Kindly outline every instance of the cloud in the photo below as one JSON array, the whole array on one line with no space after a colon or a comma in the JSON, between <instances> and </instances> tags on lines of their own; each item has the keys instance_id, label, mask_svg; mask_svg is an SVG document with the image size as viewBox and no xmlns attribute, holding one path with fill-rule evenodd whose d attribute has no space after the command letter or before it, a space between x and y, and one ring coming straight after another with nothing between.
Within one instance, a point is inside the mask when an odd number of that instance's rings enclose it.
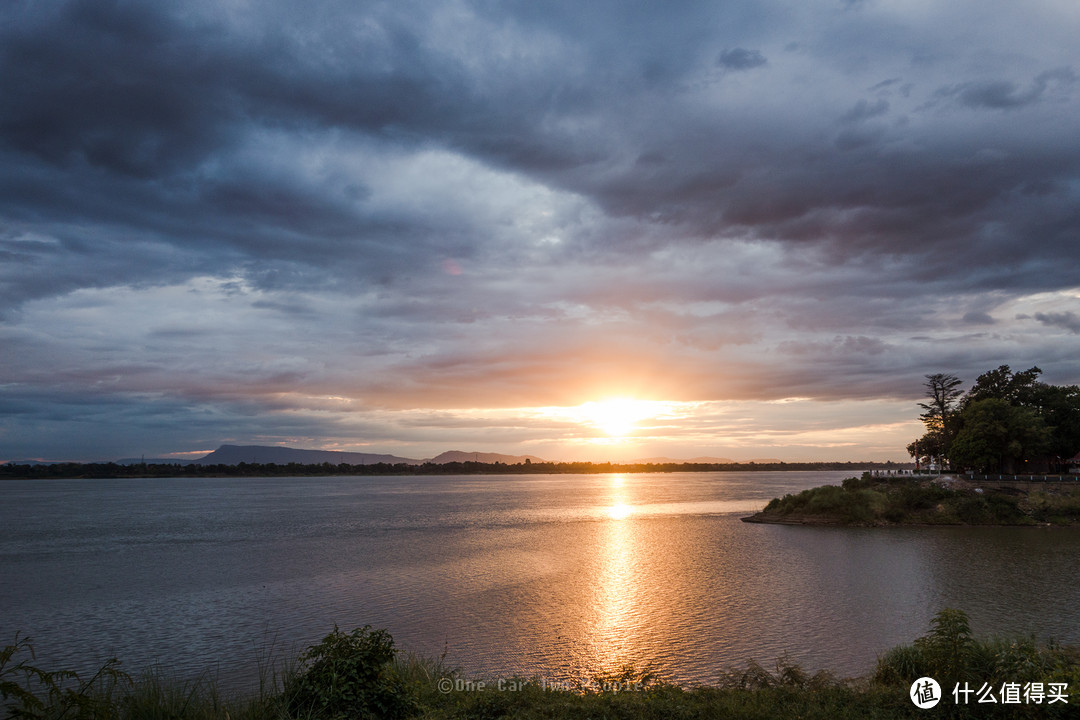
<instances>
[{"instance_id":1,"label":"cloud","mask_svg":"<svg viewBox=\"0 0 1080 720\"><path fill-rule=\"evenodd\" d=\"M1075 334L1080 334L1080 316L1070 310L1066 312L1050 313L1035 313L1034 319L1043 324L1053 327L1058 327L1069 331Z\"/></svg>"},{"instance_id":2,"label":"cloud","mask_svg":"<svg viewBox=\"0 0 1080 720\"><path fill-rule=\"evenodd\" d=\"M872 104L868 102L864 99L860 99L855 105L841 116L840 120L844 123L859 123L871 118L877 117L885 114L889 108L889 104L885 99L880 99Z\"/></svg>"},{"instance_id":3,"label":"cloud","mask_svg":"<svg viewBox=\"0 0 1080 720\"><path fill-rule=\"evenodd\" d=\"M1015 109L1040 102L1050 86L1054 85L1062 89L1075 83L1077 77L1071 68L1061 68L1040 73L1027 89L1022 89L1017 83L1007 80L994 80L972 81L939 89L936 94L942 97L955 97L965 107L1004 110Z\"/></svg>"},{"instance_id":4,"label":"cloud","mask_svg":"<svg viewBox=\"0 0 1080 720\"><path fill-rule=\"evenodd\" d=\"M753 69L767 64L767 59L758 51L737 47L730 49L726 49L721 52L717 59L717 65L728 70L739 71Z\"/></svg>"},{"instance_id":5,"label":"cloud","mask_svg":"<svg viewBox=\"0 0 1080 720\"><path fill-rule=\"evenodd\" d=\"M1068 268L1080 263L1080 150L1075 141L1075 15L1050 6L985 9L970 2L921 9L837 2L686 2L670 8L627 3L342 2L166 5L78 0L53 4L8 3L0 11L0 387L23 421L0 422L4 441L81 433L149 438L153 426L201 447L216 438L348 436L349 431L405 443L409 423L385 432L361 413L536 407L629 392L685 402L769 402L793 396L848 403L917 396L926 371L973 376L1001 362L1035 364L1074 382L1076 347L1043 326L1073 329ZM171 410L183 421L212 417L204 434L165 422Z\"/></svg>"},{"instance_id":6,"label":"cloud","mask_svg":"<svg viewBox=\"0 0 1080 720\"><path fill-rule=\"evenodd\" d=\"M989 314L985 312L975 311L971 311L963 315L962 319L963 323L979 325L992 325L996 323L995 319Z\"/></svg>"}]
</instances>

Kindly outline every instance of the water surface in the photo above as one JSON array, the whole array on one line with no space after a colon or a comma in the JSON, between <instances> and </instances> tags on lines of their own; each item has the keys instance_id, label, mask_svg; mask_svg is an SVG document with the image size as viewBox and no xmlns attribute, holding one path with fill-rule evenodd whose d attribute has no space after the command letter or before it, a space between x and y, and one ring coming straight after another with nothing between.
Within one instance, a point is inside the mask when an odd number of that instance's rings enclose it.
<instances>
[{"instance_id":1,"label":"water surface","mask_svg":"<svg viewBox=\"0 0 1080 720\"><path fill-rule=\"evenodd\" d=\"M159 663L171 672L192 675L208 670L237 685L254 682L257 659L270 648L294 653L338 625L346 629L368 624L390 630L399 647L438 657L471 672L491 677L535 675L553 680L574 679L634 663L681 683L711 682L726 668L755 660L768 666L784 654L811 670L829 669L846 676L869 672L878 653L925 633L932 614L945 606L965 609L977 633L1029 634L1080 643L1080 534L1072 529L1004 528L849 529L754 525L738 521L777 495L839 480L852 473L762 472L536 476L6 481L0 487L0 642L10 642L16 631L33 637L41 664L88 670L110 656L120 657L129 671Z\"/></svg>"}]
</instances>

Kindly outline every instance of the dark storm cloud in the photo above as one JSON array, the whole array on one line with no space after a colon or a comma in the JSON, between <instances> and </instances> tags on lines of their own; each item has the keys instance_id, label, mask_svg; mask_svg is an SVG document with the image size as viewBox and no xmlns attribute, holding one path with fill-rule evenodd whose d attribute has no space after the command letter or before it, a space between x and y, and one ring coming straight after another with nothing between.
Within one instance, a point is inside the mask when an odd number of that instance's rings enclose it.
<instances>
[{"instance_id":1,"label":"dark storm cloud","mask_svg":"<svg viewBox=\"0 0 1080 720\"><path fill-rule=\"evenodd\" d=\"M884 98L871 103L862 98L849 110L842 115L840 121L846 123L856 123L864 121L868 119L883 115L889 110L889 104Z\"/></svg>"},{"instance_id":2,"label":"dark storm cloud","mask_svg":"<svg viewBox=\"0 0 1080 720\"><path fill-rule=\"evenodd\" d=\"M992 316L985 312L971 311L972 312L965 313L962 319L964 323L979 325L992 325L996 322Z\"/></svg>"},{"instance_id":3,"label":"dark storm cloud","mask_svg":"<svg viewBox=\"0 0 1080 720\"><path fill-rule=\"evenodd\" d=\"M1073 333L1080 334L1080 315L1070 311L1059 313L1035 313L1034 318L1039 322L1052 327L1058 327L1068 330Z\"/></svg>"},{"instance_id":4,"label":"dark storm cloud","mask_svg":"<svg viewBox=\"0 0 1080 720\"><path fill-rule=\"evenodd\" d=\"M13 155L8 213L113 223L155 241L222 254L311 264L353 267L347 257L364 257L364 272L400 273L403 264L392 246L406 243L414 255L436 254L435 244L450 241L449 254L466 254L480 241L469 227L460 239L414 215L387 219L363 211L369 188L356 184L333 192L294 177L264 177L264 169L230 163L243 139L262 129L282 130L294 138L335 129L376 136L396 146L433 142L595 200L609 213L667 225L669 238L744 234L767 239L852 244L866 251L922 254L930 245L956 244L960 253L979 243L980 227L1005 224L1006 240L1031 231L1028 219L1004 211L1033 179L1065 188L1076 170L1078 151L1054 147L1018 166L1005 139L1001 163L973 167L979 139L941 147L933 136L918 138L925 152L899 151L893 147L906 133L878 128L841 132L830 147L803 144L796 126L744 116L731 120L701 115L681 87L697 72L692 58L726 35L709 24L735 18L751 35L762 32L758 14L687 4L678 15L634 7L603 26L599 9L491 9L496 34L509 28L540 45L535 63L498 59L492 48L471 48L473 58L431 48L413 19L385 4L319 7L377 27L367 38L310 20L244 33L217 18L134 3L83 1L50 11L15 10L2 44L3 140ZM937 92L972 106L1021 107L1073 82L1071 69L1039 73L1026 89L1001 81L959 83ZM837 114L848 125L902 116L886 99L860 99ZM715 55L718 65L735 71L766 66L763 52L729 45ZM625 152L666 161L615 170ZM555 48L591 61L587 74L559 59ZM661 67L670 84L657 91L648 76Z\"/></svg>"},{"instance_id":5,"label":"dark storm cloud","mask_svg":"<svg viewBox=\"0 0 1080 720\"><path fill-rule=\"evenodd\" d=\"M1049 86L1053 85L1068 86L1076 83L1076 76L1072 68L1060 68L1039 74L1029 86L1025 88L1010 80L990 80L974 81L939 89L936 94L942 97L956 97L962 105L973 108L984 108L1002 110L1015 109L1041 101Z\"/></svg>"},{"instance_id":6,"label":"dark storm cloud","mask_svg":"<svg viewBox=\"0 0 1080 720\"><path fill-rule=\"evenodd\" d=\"M211 28L181 26L157 5L81 1L47 8L14 2L7 9L0 56L3 72L4 109L0 113L0 126L6 146L56 164L84 162L108 171L152 178L171 169L191 164L224 141L225 131L240 109L232 99L222 95L218 73L236 65Z\"/></svg>"},{"instance_id":7,"label":"dark storm cloud","mask_svg":"<svg viewBox=\"0 0 1080 720\"><path fill-rule=\"evenodd\" d=\"M723 68L736 71L752 69L766 64L767 60L759 51L742 48L733 48L722 51L717 59L717 64Z\"/></svg>"}]
</instances>

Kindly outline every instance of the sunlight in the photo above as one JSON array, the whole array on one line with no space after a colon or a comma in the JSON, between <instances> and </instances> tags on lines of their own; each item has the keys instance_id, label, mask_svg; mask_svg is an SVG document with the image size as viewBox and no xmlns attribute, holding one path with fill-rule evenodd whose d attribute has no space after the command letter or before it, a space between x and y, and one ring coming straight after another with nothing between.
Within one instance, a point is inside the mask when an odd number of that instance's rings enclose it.
<instances>
[{"instance_id":1,"label":"sunlight","mask_svg":"<svg viewBox=\"0 0 1080 720\"><path fill-rule=\"evenodd\" d=\"M626 518L633 513L632 507L622 502L606 508L606 511L609 518L616 520L621 520Z\"/></svg>"},{"instance_id":2,"label":"sunlight","mask_svg":"<svg viewBox=\"0 0 1080 720\"><path fill-rule=\"evenodd\" d=\"M632 432L639 421L652 417L657 413L651 402L625 398L613 398L604 401L584 403L579 409L579 413L582 420L591 424L612 438L623 438Z\"/></svg>"}]
</instances>

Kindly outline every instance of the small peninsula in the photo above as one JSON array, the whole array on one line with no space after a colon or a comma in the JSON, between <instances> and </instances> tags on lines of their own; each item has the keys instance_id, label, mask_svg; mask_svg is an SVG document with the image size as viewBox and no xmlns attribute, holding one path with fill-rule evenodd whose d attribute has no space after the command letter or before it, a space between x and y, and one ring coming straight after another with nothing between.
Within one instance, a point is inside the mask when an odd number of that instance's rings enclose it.
<instances>
[{"instance_id":1,"label":"small peninsula","mask_svg":"<svg viewBox=\"0 0 1080 720\"><path fill-rule=\"evenodd\" d=\"M1080 526L1080 482L971 482L960 476L891 476L877 477L865 472L862 477L845 479L841 486L827 485L773 499L762 511L743 519L744 522L784 524L877 527L907 525Z\"/></svg>"}]
</instances>

